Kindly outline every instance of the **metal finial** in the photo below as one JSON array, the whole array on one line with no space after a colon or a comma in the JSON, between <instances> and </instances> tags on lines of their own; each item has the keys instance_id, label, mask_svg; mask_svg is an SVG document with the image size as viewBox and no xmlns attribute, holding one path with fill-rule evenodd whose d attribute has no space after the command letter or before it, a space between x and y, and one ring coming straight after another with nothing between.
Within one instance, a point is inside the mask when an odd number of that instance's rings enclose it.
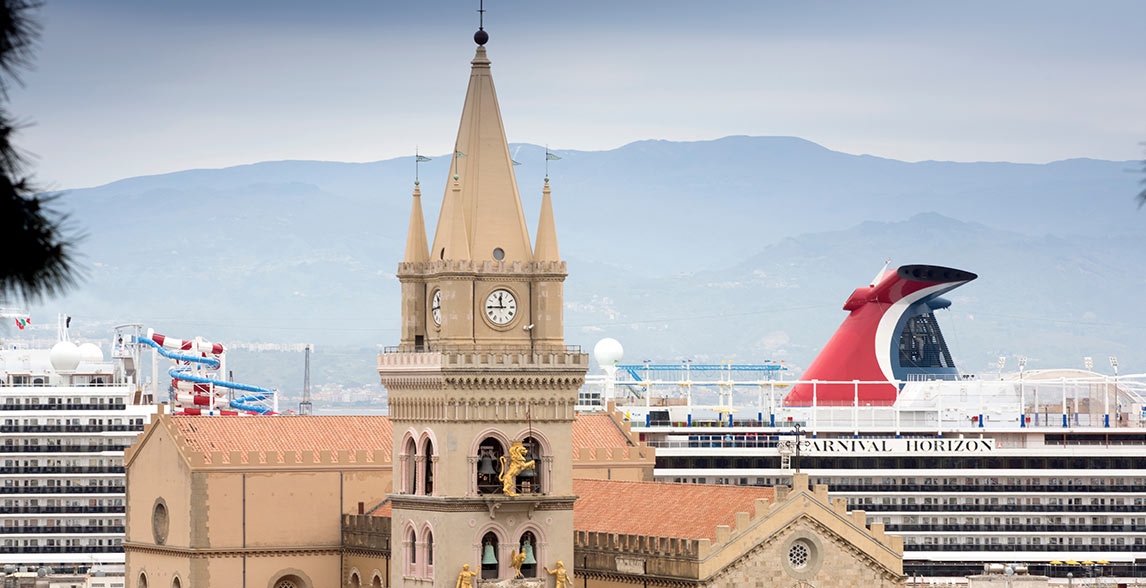
<instances>
[{"instance_id":1,"label":"metal finial","mask_svg":"<svg viewBox=\"0 0 1146 588\"><path fill-rule=\"evenodd\" d=\"M474 35L474 40L479 46L483 46L488 41L489 37L488 33L484 31L484 0L479 0L479 29Z\"/></svg>"}]
</instances>

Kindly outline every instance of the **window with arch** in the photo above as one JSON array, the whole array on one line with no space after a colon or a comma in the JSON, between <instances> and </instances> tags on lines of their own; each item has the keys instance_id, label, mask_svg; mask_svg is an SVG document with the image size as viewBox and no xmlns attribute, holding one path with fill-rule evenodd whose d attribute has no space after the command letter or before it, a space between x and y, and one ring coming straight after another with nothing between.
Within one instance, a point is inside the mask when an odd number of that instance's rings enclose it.
<instances>
[{"instance_id":1,"label":"window with arch","mask_svg":"<svg viewBox=\"0 0 1146 588\"><path fill-rule=\"evenodd\" d=\"M371 584L371 588L383 588L382 579L380 575L376 573L373 578Z\"/></svg>"},{"instance_id":2,"label":"window with arch","mask_svg":"<svg viewBox=\"0 0 1146 588\"><path fill-rule=\"evenodd\" d=\"M349 585L352 588L361 588L361 581L357 571L351 573Z\"/></svg>"},{"instance_id":3,"label":"window with arch","mask_svg":"<svg viewBox=\"0 0 1146 588\"><path fill-rule=\"evenodd\" d=\"M521 536L519 540L519 544L517 549L519 553L524 553L525 560L521 568L521 572L524 577L529 578L537 577L537 549L538 543L537 538L532 531L525 531Z\"/></svg>"},{"instance_id":4,"label":"window with arch","mask_svg":"<svg viewBox=\"0 0 1146 588\"><path fill-rule=\"evenodd\" d=\"M433 460L434 450L432 440L428 437L424 440L423 451L423 493L426 495L432 495L434 486L434 472L435 464Z\"/></svg>"},{"instance_id":5,"label":"window with arch","mask_svg":"<svg viewBox=\"0 0 1146 588\"><path fill-rule=\"evenodd\" d=\"M146 573L142 572L139 575L137 584L138 588L148 588L148 582L147 578Z\"/></svg>"},{"instance_id":6,"label":"window with arch","mask_svg":"<svg viewBox=\"0 0 1146 588\"><path fill-rule=\"evenodd\" d=\"M542 493L544 488L542 477L543 472L542 445L539 440L531 436L527 436L522 441L524 446L528 452L525 459L534 461L534 469L523 471L516 480L516 491L520 494L531 494Z\"/></svg>"},{"instance_id":7,"label":"window with arch","mask_svg":"<svg viewBox=\"0 0 1146 588\"><path fill-rule=\"evenodd\" d=\"M499 563L497 557L499 545L498 538L494 532L490 531L485 534L482 539L481 566L481 579L496 579L499 574Z\"/></svg>"},{"instance_id":8,"label":"window with arch","mask_svg":"<svg viewBox=\"0 0 1146 588\"><path fill-rule=\"evenodd\" d=\"M493 437L486 437L481 442L478 449L476 478L478 494L487 494L502 493L502 485L498 478L500 470L500 459L505 453L505 448L499 440Z\"/></svg>"},{"instance_id":9,"label":"window with arch","mask_svg":"<svg viewBox=\"0 0 1146 588\"><path fill-rule=\"evenodd\" d=\"M181 579L177 576L172 579L172 585L171 583L172 588L182 588L182 584ZM277 585L276 588L278 588Z\"/></svg>"},{"instance_id":10,"label":"window with arch","mask_svg":"<svg viewBox=\"0 0 1146 588\"><path fill-rule=\"evenodd\" d=\"M406 530L404 541L404 549L405 555L404 559L405 573L406 576L415 576L417 571L417 549L416 534L415 529L411 527Z\"/></svg>"},{"instance_id":11,"label":"window with arch","mask_svg":"<svg viewBox=\"0 0 1146 588\"><path fill-rule=\"evenodd\" d=\"M434 552L434 538L432 530L427 528L424 533L424 539L423 543L424 551L423 558L425 573L425 577L429 578L433 578Z\"/></svg>"},{"instance_id":12,"label":"window with arch","mask_svg":"<svg viewBox=\"0 0 1146 588\"><path fill-rule=\"evenodd\" d=\"M280 578L274 583L274 588L304 588L305 584L298 576L292 575L288 575Z\"/></svg>"},{"instance_id":13,"label":"window with arch","mask_svg":"<svg viewBox=\"0 0 1146 588\"><path fill-rule=\"evenodd\" d=\"M404 467L404 491L408 494L417 494L417 470L416 465L417 447L414 438L408 438L404 445L404 453L403 457Z\"/></svg>"}]
</instances>

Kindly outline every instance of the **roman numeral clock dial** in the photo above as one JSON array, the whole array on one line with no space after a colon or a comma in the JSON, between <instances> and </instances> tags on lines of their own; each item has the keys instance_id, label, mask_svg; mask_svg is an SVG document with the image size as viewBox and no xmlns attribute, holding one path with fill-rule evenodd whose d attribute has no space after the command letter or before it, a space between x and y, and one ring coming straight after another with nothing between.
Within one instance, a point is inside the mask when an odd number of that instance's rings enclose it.
<instances>
[{"instance_id":1,"label":"roman numeral clock dial","mask_svg":"<svg viewBox=\"0 0 1146 588\"><path fill-rule=\"evenodd\" d=\"M496 289L487 296L484 309L487 317L490 321L497 325L505 325L512 321L516 315L517 311L517 302L514 296L510 291L503 289Z\"/></svg>"},{"instance_id":2,"label":"roman numeral clock dial","mask_svg":"<svg viewBox=\"0 0 1146 588\"><path fill-rule=\"evenodd\" d=\"M431 312L434 323L439 326L441 325L441 290L435 290L432 297L431 304Z\"/></svg>"}]
</instances>

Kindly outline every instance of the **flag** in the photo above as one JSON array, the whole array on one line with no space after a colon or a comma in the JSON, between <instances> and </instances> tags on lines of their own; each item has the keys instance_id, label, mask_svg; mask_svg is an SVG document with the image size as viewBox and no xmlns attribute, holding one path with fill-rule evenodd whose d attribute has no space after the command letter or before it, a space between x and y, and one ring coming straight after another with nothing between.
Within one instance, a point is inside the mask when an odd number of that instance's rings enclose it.
<instances>
[{"instance_id":1,"label":"flag","mask_svg":"<svg viewBox=\"0 0 1146 588\"><path fill-rule=\"evenodd\" d=\"M70 325L72 318L70 315L66 315L65 326L65 328L70 328Z\"/></svg>"},{"instance_id":2,"label":"flag","mask_svg":"<svg viewBox=\"0 0 1146 588\"><path fill-rule=\"evenodd\" d=\"M521 163L511 158L511 161L513 166L517 166L521 165Z\"/></svg>"},{"instance_id":3,"label":"flag","mask_svg":"<svg viewBox=\"0 0 1146 588\"><path fill-rule=\"evenodd\" d=\"M455 151L455 157L459 158L463 158L466 157L466 154L462 152L458 151Z\"/></svg>"},{"instance_id":4,"label":"flag","mask_svg":"<svg viewBox=\"0 0 1146 588\"><path fill-rule=\"evenodd\" d=\"M416 155L416 162L420 163L423 162L428 162L432 160L431 158L424 156L420 155Z\"/></svg>"},{"instance_id":5,"label":"flag","mask_svg":"<svg viewBox=\"0 0 1146 588\"><path fill-rule=\"evenodd\" d=\"M15 320L17 325L19 329L22 330L30 323L30 318L16 318Z\"/></svg>"},{"instance_id":6,"label":"flag","mask_svg":"<svg viewBox=\"0 0 1146 588\"><path fill-rule=\"evenodd\" d=\"M547 152L546 155L546 160L561 160L562 158L555 154L556 153Z\"/></svg>"}]
</instances>

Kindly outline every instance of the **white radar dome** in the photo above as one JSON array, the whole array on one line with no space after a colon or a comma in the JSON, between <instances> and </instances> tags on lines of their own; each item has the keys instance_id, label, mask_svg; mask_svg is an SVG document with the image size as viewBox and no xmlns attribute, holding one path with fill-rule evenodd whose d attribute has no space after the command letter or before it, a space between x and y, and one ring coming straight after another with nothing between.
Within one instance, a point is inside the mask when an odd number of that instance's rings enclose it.
<instances>
[{"instance_id":1,"label":"white radar dome","mask_svg":"<svg viewBox=\"0 0 1146 588\"><path fill-rule=\"evenodd\" d=\"M49 354L49 358L53 368L57 371L64 372L74 371L81 360L81 351L79 347L69 341L61 341L53 346Z\"/></svg>"},{"instance_id":2,"label":"white radar dome","mask_svg":"<svg viewBox=\"0 0 1146 588\"><path fill-rule=\"evenodd\" d=\"M90 343L84 343L79 346L81 361L91 363L101 363L103 360L103 354L99 346L89 342Z\"/></svg>"},{"instance_id":3,"label":"white radar dome","mask_svg":"<svg viewBox=\"0 0 1146 588\"><path fill-rule=\"evenodd\" d=\"M623 358L623 348L620 342L612 338L603 338L595 344L593 352L594 357L600 367L612 366Z\"/></svg>"}]
</instances>

